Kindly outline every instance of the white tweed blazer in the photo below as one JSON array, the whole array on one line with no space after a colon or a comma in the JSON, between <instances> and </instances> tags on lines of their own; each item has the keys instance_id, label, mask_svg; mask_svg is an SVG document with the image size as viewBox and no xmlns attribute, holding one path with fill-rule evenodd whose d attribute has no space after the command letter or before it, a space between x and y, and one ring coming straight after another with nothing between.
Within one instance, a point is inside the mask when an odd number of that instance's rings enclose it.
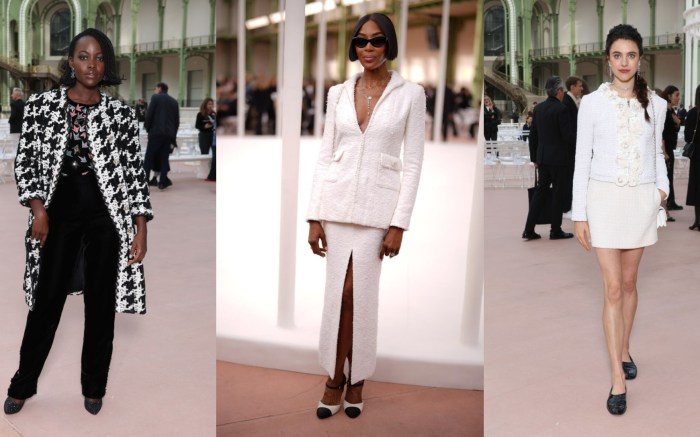
<instances>
[{"instance_id":1,"label":"white tweed blazer","mask_svg":"<svg viewBox=\"0 0 700 437\"><path fill-rule=\"evenodd\" d=\"M421 172L424 148L426 100L422 86L404 80L397 72L392 71L390 80L383 94L378 101L364 134L359 128L354 102L355 84L360 75L356 75L344 83L332 87L329 92L323 140L313 179L311 198L307 213L307 220L332 221L386 229L393 226L408 230Z\"/></svg>"},{"instance_id":2,"label":"white tweed blazer","mask_svg":"<svg viewBox=\"0 0 700 437\"><path fill-rule=\"evenodd\" d=\"M619 97L605 82L594 92L583 97L578 114L577 141L573 186L572 221L587 221L587 201L588 183L590 179L615 183L619 186L633 186L645 183L655 183L657 188L669 193L669 184L666 167L661 147L667 102L649 89L649 104L647 108L650 118L649 122L645 121L642 107L636 99L627 100ZM654 125L656 130L654 144Z\"/></svg>"}]
</instances>

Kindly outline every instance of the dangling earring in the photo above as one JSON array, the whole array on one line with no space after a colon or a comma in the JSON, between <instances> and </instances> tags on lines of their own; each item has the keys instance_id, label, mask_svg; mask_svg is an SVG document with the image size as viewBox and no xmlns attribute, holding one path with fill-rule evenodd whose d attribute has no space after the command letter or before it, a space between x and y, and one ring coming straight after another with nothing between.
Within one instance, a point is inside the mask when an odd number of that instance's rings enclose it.
<instances>
[{"instance_id":1,"label":"dangling earring","mask_svg":"<svg viewBox=\"0 0 700 437\"><path fill-rule=\"evenodd\" d=\"M636 74L636 79L639 80L640 76L640 74L641 64L638 64L638 66Z\"/></svg>"},{"instance_id":2,"label":"dangling earring","mask_svg":"<svg viewBox=\"0 0 700 437\"><path fill-rule=\"evenodd\" d=\"M71 68L70 78L73 79L75 78L75 71L73 67L69 67Z\"/></svg>"},{"instance_id":3,"label":"dangling earring","mask_svg":"<svg viewBox=\"0 0 700 437\"><path fill-rule=\"evenodd\" d=\"M612 65L608 64L609 69L609 73L610 81L611 83L613 80L613 75L612 71L611 66Z\"/></svg>"}]
</instances>

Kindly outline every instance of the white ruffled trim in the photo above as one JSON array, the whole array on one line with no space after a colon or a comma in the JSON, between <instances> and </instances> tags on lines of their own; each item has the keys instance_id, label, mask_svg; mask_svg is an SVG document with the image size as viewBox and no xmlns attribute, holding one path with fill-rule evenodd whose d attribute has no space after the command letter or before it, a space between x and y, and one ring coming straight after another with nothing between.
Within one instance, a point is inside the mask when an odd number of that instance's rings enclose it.
<instances>
[{"instance_id":1,"label":"white ruffled trim","mask_svg":"<svg viewBox=\"0 0 700 437\"><path fill-rule=\"evenodd\" d=\"M616 159L617 171L615 181L617 186L637 186L643 169L640 148L640 141L643 131L644 110L641 104L636 98L629 99L621 98L613 88L607 83L602 83L598 89L613 103L616 110L617 118L617 135L618 141Z\"/></svg>"}]
</instances>

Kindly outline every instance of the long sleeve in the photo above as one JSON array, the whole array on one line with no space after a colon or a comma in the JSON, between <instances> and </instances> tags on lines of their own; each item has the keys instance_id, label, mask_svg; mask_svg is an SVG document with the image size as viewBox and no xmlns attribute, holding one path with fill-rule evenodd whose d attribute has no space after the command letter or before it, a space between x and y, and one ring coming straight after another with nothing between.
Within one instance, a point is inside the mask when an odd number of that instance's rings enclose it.
<instances>
[{"instance_id":1,"label":"long sleeve","mask_svg":"<svg viewBox=\"0 0 700 437\"><path fill-rule=\"evenodd\" d=\"M403 176L397 205L390 225L408 230L418 188L421 172L424 152L426 100L424 89L419 86L415 86L412 97L410 112L406 124L404 140L403 165Z\"/></svg>"},{"instance_id":2,"label":"long sleeve","mask_svg":"<svg viewBox=\"0 0 700 437\"><path fill-rule=\"evenodd\" d=\"M36 101L36 95L29 98L25 107L22 130L15 160L15 166L14 170L20 205L29 207L29 200L36 199L46 200L47 193L41 188L40 179L40 165L36 147L38 148L36 131L43 128L43 124L39 118L39 106Z\"/></svg>"},{"instance_id":3,"label":"long sleeve","mask_svg":"<svg viewBox=\"0 0 700 437\"><path fill-rule=\"evenodd\" d=\"M199 111L196 116L195 128L201 131L205 129L204 126L204 118Z\"/></svg>"},{"instance_id":4,"label":"long sleeve","mask_svg":"<svg viewBox=\"0 0 700 437\"><path fill-rule=\"evenodd\" d=\"M584 96L580 104L577 121L577 133L575 163L573 183L572 202L572 221L587 221L586 202L593 152L594 125L593 120L595 109L591 103L590 99Z\"/></svg>"},{"instance_id":5,"label":"long sleeve","mask_svg":"<svg viewBox=\"0 0 700 437\"><path fill-rule=\"evenodd\" d=\"M655 163L655 173L656 187L662 190L668 196L670 188L666 165L662 148L662 136L664 128L664 123L661 123L660 120L665 120L666 106L666 101L655 95L652 97L655 101L653 106L656 118L655 127L656 132L655 133L656 144L654 145L655 149L656 162Z\"/></svg>"},{"instance_id":6,"label":"long sleeve","mask_svg":"<svg viewBox=\"0 0 700 437\"><path fill-rule=\"evenodd\" d=\"M132 108L126 107L121 110L127 111L126 118L129 127L122 132L122 141L126 146L123 151L125 158L126 167L125 171L131 216L144 216L148 220L153 219L153 213L150 201L148 186L141 156L141 149L139 141L139 132L138 121Z\"/></svg>"},{"instance_id":7,"label":"long sleeve","mask_svg":"<svg viewBox=\"0 0 700 437\"><path fill-rule=\"evenodd\" d=\"M335 117L337 105L342 91L342 84L330 88L328 95L326 116L322 143L314 173L312 186L311 197L307 212L307 221L320 219L320 201L322 186L326 171L331 161L334 147L335 133Z\"/></svg>"},{"instance_id":8,"label":"long sleeve","mask_svg":"<svg viewBox=\"0 0 700 437\"><path fill-rule=\"evenodd\" d=\"M686 143L694 142L694 138L696 143L700 140L697 136L696 132L698 119L698 111L697 107L690 110L687 114L685 122L684 138Z\"/></svg>"}]
</instances>

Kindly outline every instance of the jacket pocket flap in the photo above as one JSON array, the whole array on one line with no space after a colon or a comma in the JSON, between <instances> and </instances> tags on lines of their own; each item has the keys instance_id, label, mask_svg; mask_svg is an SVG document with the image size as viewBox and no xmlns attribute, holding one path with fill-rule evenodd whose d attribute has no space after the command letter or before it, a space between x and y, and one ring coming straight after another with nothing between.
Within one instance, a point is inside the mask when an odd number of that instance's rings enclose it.
<instances>
[{"instance_id":1,"label":"jacket pocket flap","mask_svg":"<svg viewBox=\"0 0 700 437\"><path fill-rule=\"evenodd\" d=\"M382 153L380 157L380 166L391 169L397 171L402 171L402 162L400 158L387 154Z\"/></svg>"},{"instance_id":2,"label":"jacket pocket flap","mask_svg":"<svg viewBox=\"0 0 700 437\"><path fill-rule=\"evenodd\" d=\"M340 160L344 152L344 150L337 150L333 153L332 157L332 161L334 161L336 162Z\"/></svg>"}]
</instances>

